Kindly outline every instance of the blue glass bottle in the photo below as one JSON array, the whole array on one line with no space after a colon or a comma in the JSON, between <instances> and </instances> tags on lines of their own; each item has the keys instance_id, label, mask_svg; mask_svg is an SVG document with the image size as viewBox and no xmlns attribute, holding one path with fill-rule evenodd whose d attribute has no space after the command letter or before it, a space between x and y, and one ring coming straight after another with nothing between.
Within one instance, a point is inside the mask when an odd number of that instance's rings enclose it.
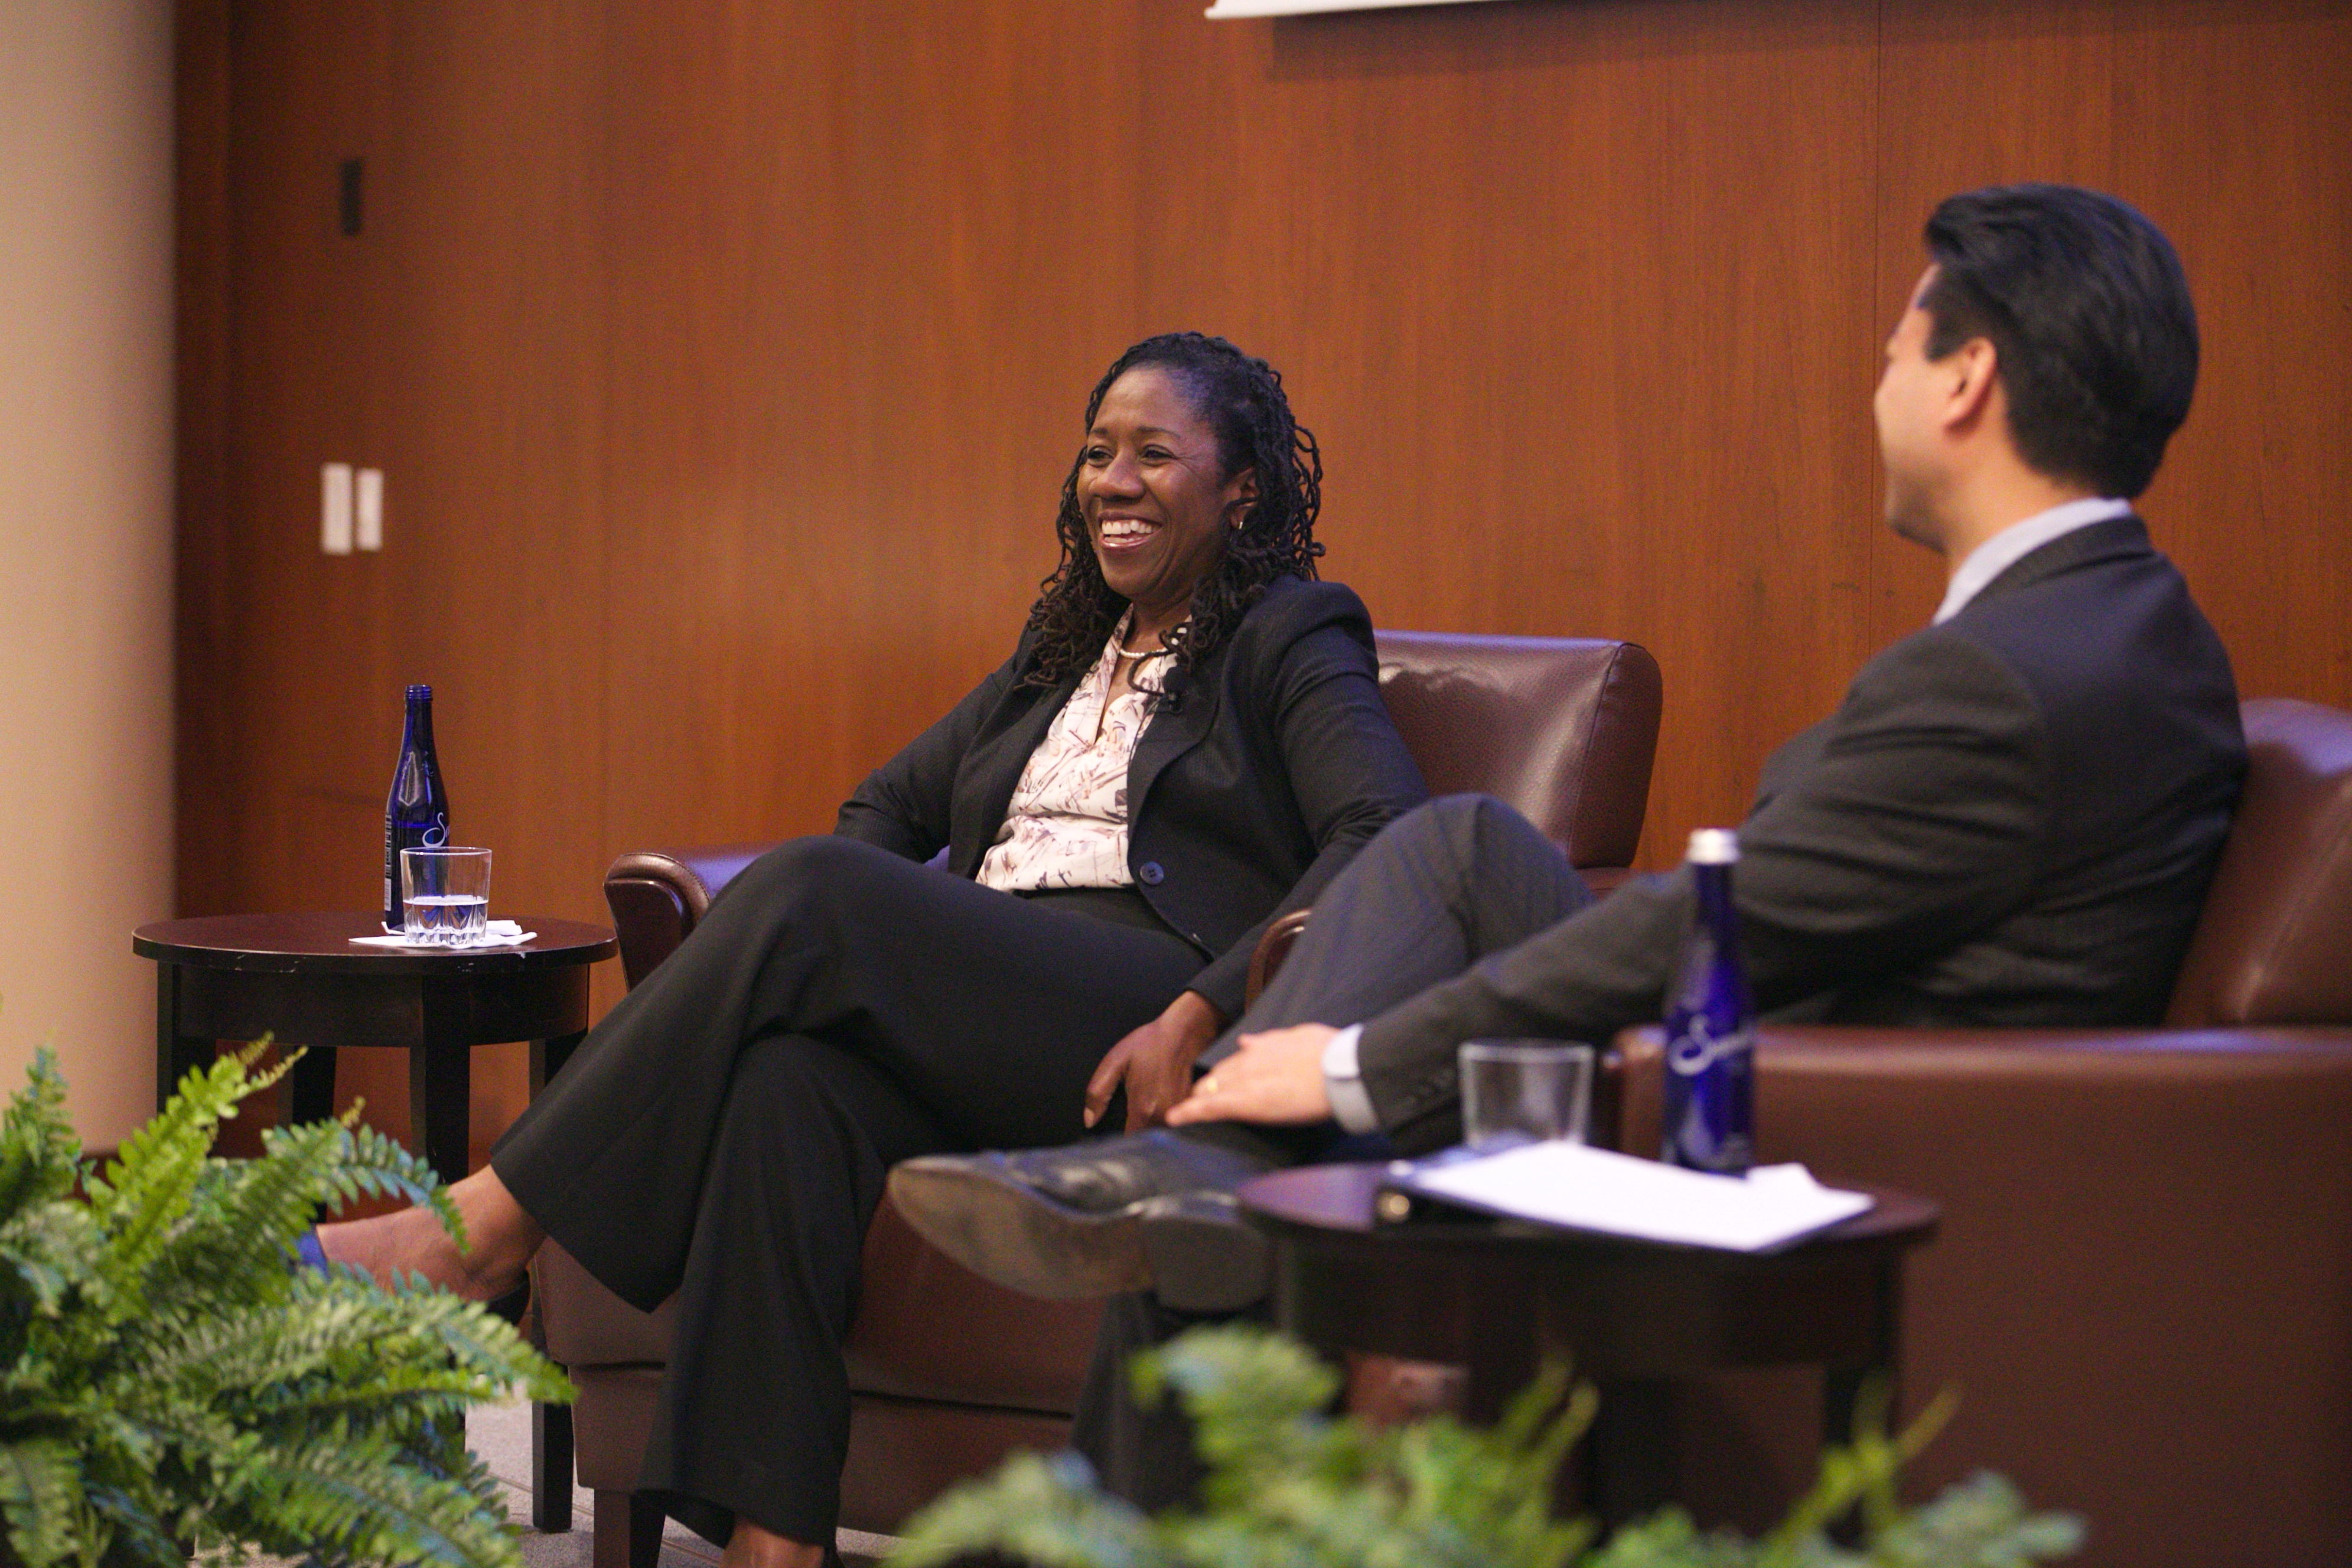
<instances>
[{"instance_id":1,"label":"blue glass bottle","mask_svg":"<svg viewBox=\"0 0 2352 1568\"><path fill-rule=\"evenodd\" d=\"M1691 835L1687 858L1695 892L1694 912L1665 1019L1666 1049L1663 1160L1686 1167L1725 1174L1744 1174L1753 1162L1754 1019L1749 988L1740 956L1731 883L1738 852L1737 834L1727 830L1699 830Z\"/></svg>"},{"instance_id":2,"label":"blue glass bottle","mask_svg":"<svg viewBox=\"0 0 2352 1568\"><path fill-rule=\"evenodd\" d=\"M387 804L385 821L384 925L394 931L402 928L404 920L399 856L404 848L439 847L448 843L449 807L435 748L432 724L432 688L425 685L414 685L406 688L406 713L401 746Z\"/></svg>"}]
</instances>

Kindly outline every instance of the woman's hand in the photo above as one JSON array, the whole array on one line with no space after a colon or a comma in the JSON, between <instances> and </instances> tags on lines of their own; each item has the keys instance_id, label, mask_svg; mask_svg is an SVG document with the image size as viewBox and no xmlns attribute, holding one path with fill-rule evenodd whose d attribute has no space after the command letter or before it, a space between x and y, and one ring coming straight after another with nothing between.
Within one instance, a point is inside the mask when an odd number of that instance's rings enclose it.
<instances>
[{"instance_id":1,"label":"woman's hand","mask_svg":"<svg viewBox=\"0 0 2352 1568\"><path fill-rule=\"evenodd\" d=\"M1217 1009L1197 992L1182 991L1158 1018L1126 1035L1109 1050L1087 1086L1084 1124L1091 1128L1101 1117L1123 1080L1126 1086L1128 1133L1161 1123L1168 1109L1190 1093L1192 1064L1223 1028L1223 1020Z\"/></svg>"}]
</instances>

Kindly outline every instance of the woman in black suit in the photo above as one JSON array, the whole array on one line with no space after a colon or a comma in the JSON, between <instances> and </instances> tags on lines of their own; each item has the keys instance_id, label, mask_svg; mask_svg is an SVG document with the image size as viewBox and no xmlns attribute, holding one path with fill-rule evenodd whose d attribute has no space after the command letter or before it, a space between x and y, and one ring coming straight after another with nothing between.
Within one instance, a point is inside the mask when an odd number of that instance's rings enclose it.
<instances>
[{"instance_id":1,"label":"woman in black suit","mask_svg":"<svg viewBox=\"0 0 2352 1568\"><path fill-rule=\"evenodd\" d=\"M891 1164L921 1153L1066 1143L1123 1092L1129 1128L1151 1122L1188 1090L1192 1059L1241 1009L1249 952L1271 918L1309 903L1355 851L1425 791L1381 704L1367 612L1348 589L1314 580L1320 459L1271 368L1217 339L1179 333L1136 344L1096 387L1057 522L1062 553L1010 661L854 792L831 836L783 844L724 888L691 936L610 1013L477 1173L452 1187L473 1248L462 1254L424 1210L321 1228L323 1254L374 1270L415 1270L478 1300L509 1290L550 1234L616 1293L646 1311L677 1294L677 1337L641 1486L744 1565L814 1564L832 1542L849 1414L840 1348L853 1312L863 1237Z\"/></svg>"}]
</instances>

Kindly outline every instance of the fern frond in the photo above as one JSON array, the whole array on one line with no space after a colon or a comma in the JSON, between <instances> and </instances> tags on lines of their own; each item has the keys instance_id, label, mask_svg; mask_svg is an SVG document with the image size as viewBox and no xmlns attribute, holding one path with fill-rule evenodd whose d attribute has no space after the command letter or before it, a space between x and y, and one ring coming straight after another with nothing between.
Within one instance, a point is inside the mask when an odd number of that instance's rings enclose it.
<instances>
[{"instance_id":1,"label":"fern frond","mask_svg":"<svg viewBox=\"0 0 2352 1568\"><path fill-rule=\"evenodd\" d=\"M113 1240L100 1271L115 1297L134 1312L142 1297L140 1284L168 1240L173 1227L189 1211L219 1123L233 1114L236 1103L274 1082L291 1062L291 1058L259 1077L250 1073L251 1065L268 1043L265 1040L222 1056L208 1066L191 1070L159 1115L127 1139L117 1155L89 1186L90 1207Z\"/></svg>"},{"instance_id":2,"label":"fern frond","mask_svg":"<svg viewBox=\"0 0 2352 1568\"><path fill-rule=\"evenodd\" d=\"M89 1511L105 1524L107 1543L98 1559L101 1568L184 1568L187 1556L177 1540L160 1526L144 1499L121 1488L94 1486L89 1489Z\"/></svg>"},{"instance_id":3,"label":"fern frond","mask_svg":"<svg viewBox=\"0 0 2352 1568\"><path fill-rule=\"evenodd\" d=\"M257 1045L188 1075L174 1100L100 1172L85 1175L61 1118L62 1086L44 1063L2 1127L19 1204L0 1218L0 1513L7 1531L0 1561L30 1568L183 1568L190 1542L211 1548L224 1568L254 1547L338 1563L428 1563L451 1568L514 1568L517 1557L499 1486L463 1447L463 1410L523 1384L540 1399L571 1396L562 1375L486 1309L410 1280L387 1290L353 1270L327 1277L289 1269L285 1252L318 1207L389 1192L432 1207L457 1231L456 1209L423 1160L351 1119L269 1132L259 1160L230 1162L208 1155L214 1130L286 1067L256 1074ZM89 1197L69 1196L80 1176Z\"/></svg>"},{"instance_id":4,"label":"fern frond","mask_svg":"<svg viewBox=\"0 0 2352 1568\"><path fill-rule=\"evenodd\" d=\"M271 1458L245 1479L248 1484L215 1514L214 1529L284 1553L315 1552L331 1561L441 1564L447 1568L520 1568L520 1531L507 1521L485 1471L436 1476L403 1460L398 1447L382 1438L323 1440Z\"/></svg>"},{"instance_id":5,"label":"fern frond","mask_svg":"<svg viewBox=\"0 0 2352 1568\"><path fill-rule=\"evenodd\" d=\"M1171 1552L1157 1537L1150 1523L1132 1507L1097 1490L1092 1473L1076 1455L1047 1457L1025 1453L1013 1456L992 1478L954 1490L919 1512L903 1527L901 1542L889 1560L893 1568L933 1568L991 1552L1043 1568L1171 1568L1189 1560Z\"/></svg>"},{"instance_id":6,"label":"fern frond","mask_svg":"<svg viewBox=\"0 0 2352 1568\"><path fill-rule=\"evenodd\" d=\"M28 1071L28 1083L15 1094L0 1118L0 1222L5 1222L33 1205L63 1197L71 1190L79 1170L80 1147L66 1108L66 1084L53 1051L45 1045L37 1050Z\"/></svg>"},{"instance_id":7,"label":"fern frond","mask_svg":"<svg viewBox=\"0 0 2352 1568\"><path fill-rule=\"evenodd\" d=\"M0 1271L21 1283L36 1313L53 1317L70 1291L96 1287L107 1240L85 1206L54 1199L20 1212L0 1227Z\"/></svg>"},{"instance_id":8,"label":"fern frond","mask_svg":"<svg viewBox=\"0 0 2352 1568\"><path fill-rule=\"evenodd\" d=\"M5 1517L9 1547L26 1568L45 1568L77 1554L76 1519L84 1503L79 1464L72 1446L53 1437L0 1444L0 1517Z\"/></svg>"},{"instance_id":9,"label":"fern frond","mask_svg":"<svg viewBox=\"0 0 2352 1568\"><path fill-rule=\"evenodd\" d=\"M344 1186L338 1197L345 1204L359 1197L390 1197L432 1207L463 1250L467 1245L462 1218L428 1162L377 1129L347 1122L342 1125L346 1136L338 1155L334 1174Z\"/></svg>"},{"instance_id":10,"label":"fern frond","mask_svg":"<svg viewBox=\"0 0 2352 1568\"><path fill-rule=\"evenodd\" d=\"M396 1315L388 1311L379 1336L396 1334L415 1347L405 1359L419 1363L439 1355L501 1388L520 1378L534 1399L562 1401L571 1398L570 1385L554 1366L530 1346L516 1329L482 1305L431 1287L420 1293L394 1298L400 1303Z\"/></svg>"}]
</instances>

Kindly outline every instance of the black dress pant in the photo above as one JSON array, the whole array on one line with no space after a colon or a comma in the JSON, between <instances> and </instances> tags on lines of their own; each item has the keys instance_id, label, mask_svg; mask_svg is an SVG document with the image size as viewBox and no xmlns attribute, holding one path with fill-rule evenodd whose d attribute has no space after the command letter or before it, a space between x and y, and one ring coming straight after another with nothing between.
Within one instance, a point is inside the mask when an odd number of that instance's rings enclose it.
<instances>
[{"instance_id":1,"label":"black dress pant","mask_svg":"<svg viewBox=\"0 0 2352 1568\"><path fill-rule=\"evenodd\" d=\"M850 1406L840 1348L856 1310L863 1239L892 1163L922 1153L1064 1144L1082 1135L1083 1087L1110 1045L1164 1009L1204 962L1129 889L1025 897L1005 894L842 837L801 839L770 852L724 889L690 937L612 1011L493 1150L491 1164L527 1212L611 1290L645 1311L677 1294L677 1333L640 1485L692 1528L723 1543L739 1515L793 1540L831 1544Z\"/></svg>"},{"instance_id":2,"label":"black dress pant","mask_svg":"<svg viewBox=\"0 0 2352 1568\"><path fill-rule=\"evenodd\" d=\"M1199 1061L1203 1072L1236 1050L1238 1035L1306 1022L1341 1027L1362 1022L1593 904L1594 895L1560 851L1516 811L1488 797L1452 796L1431 801L1393 821L1331 882L1286 963L1255 1004ZM1136 1406L1127 1368L1131 1357L1209 1318L1174 1312L1145 1295L1119 1298L1106 1312L1079 1411L1075 1441L1110 1490L1150 1511L1188 1500L1202 1473L1192 1460L1189 1422L1171 1406L1147 1412ZM1279 1164L1376 1156L1376 1151L1328 1124L1318 1132L1222 1124L1184 1130L1189 1134L1254 1150ZM1409 1130L1416 1152L1459 1140L1459 1103ZM1262 1320L1263 1309L1238 1315Z\"/></svg>"}]
</instances>

